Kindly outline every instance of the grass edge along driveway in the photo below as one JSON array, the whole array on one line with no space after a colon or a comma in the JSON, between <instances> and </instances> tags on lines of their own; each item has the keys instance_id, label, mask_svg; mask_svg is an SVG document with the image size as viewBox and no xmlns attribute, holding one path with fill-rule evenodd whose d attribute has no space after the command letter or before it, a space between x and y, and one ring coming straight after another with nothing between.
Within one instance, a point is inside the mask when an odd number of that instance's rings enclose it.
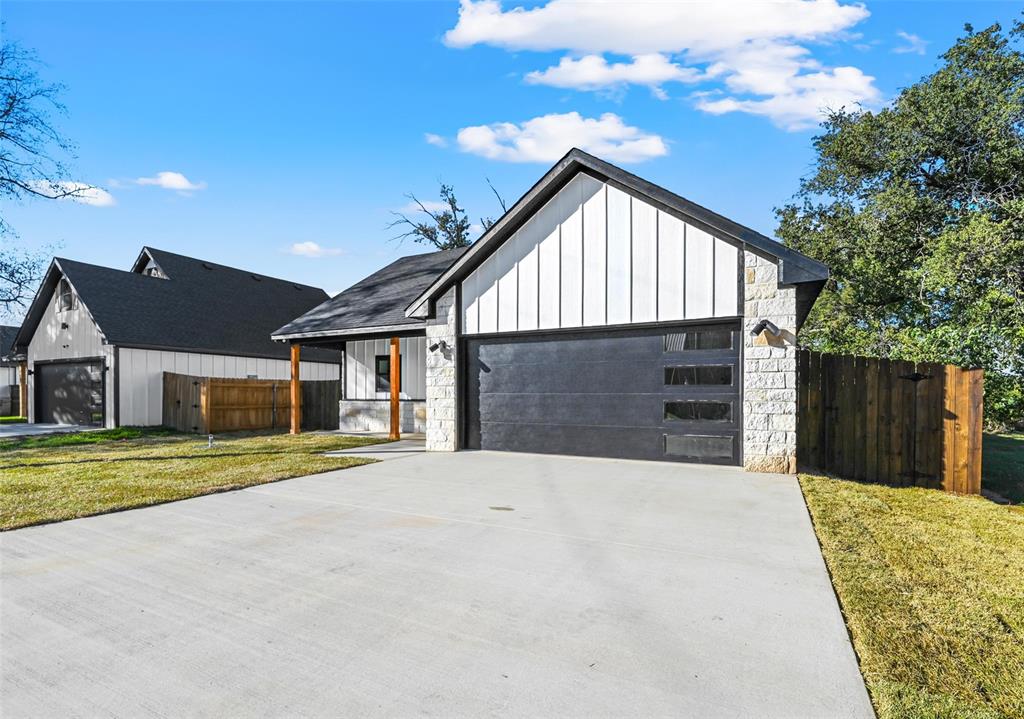
<instances>
[{"instance_id":1,"label":"grass edge along driveway","mask_svg":"<svg viewBox=\"0 0 1024 719\"><path fill-rule=\"evenodd\" d=\"M887 487L801 474L801 486L879 719L989 719L1024 716L1024 507L998 505L979 497L957 496L935 490Z\"/></svg>"},{"instance_id":2,"label":"grass edge along driveway","mask_svg":"<svg viewBox=\"0 0 1024 719\"><path fill-rule=\"evenodd\" d=\"M298 435L254 433L217 436L213 448L207 448L206 438L160 431L123 429L107 431L31 438L0 443L0 531L167 502L364 464L372 460L349 457L327 457L322 452L378 443L380 439L311 433Z\"/></svg>"}]
</instances>

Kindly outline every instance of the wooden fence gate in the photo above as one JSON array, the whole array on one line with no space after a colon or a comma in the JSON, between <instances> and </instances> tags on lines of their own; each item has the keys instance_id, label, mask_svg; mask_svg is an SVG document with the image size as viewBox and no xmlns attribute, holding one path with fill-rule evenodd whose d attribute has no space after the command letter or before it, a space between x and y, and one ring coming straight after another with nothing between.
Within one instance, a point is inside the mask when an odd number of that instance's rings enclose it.
<instances>
[{"instance_id":1,"label":"wooden fence gate","mask_svg":"<svg viewBox=\"0 0 1024 719\"><path fill-rule=\"evenodd\" d=\"M968 494L981 492L981 440L983 397L983 371L933 363L923 363L819 353L802 350L798 352L798 399L797 456L800 464L848 478L904 486L921 486Z\"/></svg>"},{"instance_id":2,"label":"wooden fence gate","mask_svg":"<svg viewBox=\"0 0 1024 719\"><path fill-rule=\"evenodd\" d=\"M234 431L288 428L291 404L289 380L265 380L198 377L165 372L163 379L163 424L181 431L208 434ZM302 430L336 430L339 426L340 381L336 380L323 381L301 381Z\"/></svg>"}]
</instances>

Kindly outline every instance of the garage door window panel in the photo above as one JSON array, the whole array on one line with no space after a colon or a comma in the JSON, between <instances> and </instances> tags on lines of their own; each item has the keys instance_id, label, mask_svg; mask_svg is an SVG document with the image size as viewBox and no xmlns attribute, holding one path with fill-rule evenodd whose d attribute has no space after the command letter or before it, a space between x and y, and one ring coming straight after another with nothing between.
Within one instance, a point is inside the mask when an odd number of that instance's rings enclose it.
<instances>
[{"instance_id":1,"label":"garage door window panel","mask_svg":"<svg viewBox=\"0 0 1024 719\"><path fill-rule=\"evenodd\" d=\"M734 450L735 438L731 436L697 435L667 435L663 437L665 455L682 459L701 460L728 460L734 458Z\"/></svg>"},{"instance_id":2,"label":"garage door window panel","mask_svg":"<svg viewBox=\"0 0 1024 719\"><path fill-rule=\"evenodd\" d=\"M664 351L669 352L714 351L733 350L733 331L725 328L712 328L708 329L696 329L666 334L664 338Z\"/></svg>"},{"instance_id":3,"label":"garage door window panel","mask_svg":"<svg viewBox=\"0 0 1024 719\"><path fill-rule=\"evenodd\" d=\"M664 403L664 420L672 422L693 422L702 421L728 423L733 420L733 402L713 401L671 400Z\"/></svg>"},{"instance_id":4,"label":"garage door window panel","mask_svg":"<svg viewBox=\"0 0 1024 719\"><path fill-rule=\"evenodd\" d=\"M672 386L733 386L733 365L708 365L684 365L668 366L664 368L664 384Z\"/></svg>"}]
</instances>

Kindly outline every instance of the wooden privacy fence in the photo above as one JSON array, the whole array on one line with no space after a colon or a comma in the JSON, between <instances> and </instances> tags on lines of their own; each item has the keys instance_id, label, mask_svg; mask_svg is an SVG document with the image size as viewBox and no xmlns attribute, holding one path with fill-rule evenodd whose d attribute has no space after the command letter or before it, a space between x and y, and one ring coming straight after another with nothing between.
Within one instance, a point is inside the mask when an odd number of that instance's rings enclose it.
<instances>
[{"instance_id":1,"label":"wooden privacy fence","mask_svg":"<svg viewBox=\"0 0 1024 719\"><path fill-rule=\"evenodd\" d=\"M163 376L163 424L181 431L208 434L233 431L288 428L290 409L290 382L286 380L233 379L190 376L165 372ZM301 381L301 429L306 430L336 430L339 426L340 381L330 381Z\"/></svg>"},{"instance_id":2,"label":"wooden privacy fence","mask_svg":"<svg viewBox=\"0 0 1024 719\"><path fill-rule=\"evenodd\" d=\"M935 364L817 353L801 349L798 353L798 398L797 457L801 464L848 478L903 486L922 486L960 493L978 494L981 490L981 440L983 397L983 370Z\"/></svg>"}]
</instances>

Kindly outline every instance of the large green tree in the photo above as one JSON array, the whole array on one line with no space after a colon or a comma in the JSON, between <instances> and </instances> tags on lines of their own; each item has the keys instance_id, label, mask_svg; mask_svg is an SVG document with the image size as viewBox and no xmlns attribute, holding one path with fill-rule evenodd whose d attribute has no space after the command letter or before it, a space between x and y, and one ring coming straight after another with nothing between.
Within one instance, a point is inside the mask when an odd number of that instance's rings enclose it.
<instances>
[{"instance_id":1,"label":"large green tree","mask_svg":"<svg viewBox=\"0 0 1024 719\"><path fill-rule=\"evenodd\" d=\"M1019 22L1007 33L998 24L976 33L971 27L942 57L940 69L903 90L885 110L832 111L815 143L817 162L791 202L777 211L782 242L828 264L833 274L802 331L802 343L820 350L984 367L986 371L986 417L991 424L1024 423L1024 55L1020 48L1024 25Z\"/></svg>"}]
</instances>

